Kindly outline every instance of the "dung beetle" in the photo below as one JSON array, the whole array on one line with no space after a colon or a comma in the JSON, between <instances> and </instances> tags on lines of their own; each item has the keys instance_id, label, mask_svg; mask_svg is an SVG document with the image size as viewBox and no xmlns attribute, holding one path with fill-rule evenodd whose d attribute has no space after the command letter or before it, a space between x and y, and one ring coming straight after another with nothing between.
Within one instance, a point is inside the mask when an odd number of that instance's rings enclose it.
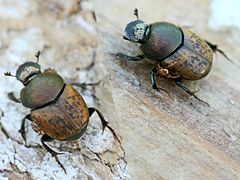
<instances>
[{"instance_id":1,"label":"dung beetle","mask_svg":"<svg viewBox=\"0 0 240 180\"><path fill-rule=\"evenodd\" d=\"M39 50L36 55L37 62L31 62L29 61L19 66L14 76L9 72L3 73L7 76L13 76L25 86L21 91L19 100L14 95L10 93L10 99L17 102L30 109L30 113L23 118L19 131L26 144L25 125L25 121L29 120L33 122L33 129L44 135L41 138L41 142L45 149L55 158L57 162L63 169L66 172L64 167L56 156L61 153L56 152L49 147L45 142L49 142L54 140L65 141L78 140L85 132L91 115L96 112L100 118L103 130L107 127L113 134L115 138L119 141L118 137L114 131L109 125L100 111L93 107L88 108L84 100L77 90L73 88L72 84L66 84L61 76L53 69L47 69L43 72L41 72L41 68L38 63L40 54ZM75 83L73 84L82 87L88 85L95 85L93 84L85 84Z\"/></svg>"},{"instance_id":2,"label":"dung beetle","mask_svg":"<svg viewBox=\"0 0 240 180\"><path fill-rule=\"evenodd\" d=\"M213 58L213 53L217 51L221 53L224 57L231 61L222 50L220 50L217 46L212 44L209 42L204 40L194 33L187 28L182 27L178 27L173 24L166 22L158 22L150 24L146 24L143 20L139 20L138 14L138 10L136 8L133 14L137 16L137 20L133 21L126 25L125 32L123 39L136 43L140 44L140 48L144 55L133 56L129 56L121 53L117 54L117 58L125 60L134 61L139 61L146 57L151 60L155 61L157 65L153 68L151 72L150 77L152 88L158 91L162 90L166 92L167 91L157 86L156 79L157 76L162 77L171 78L175 79L176 84L189 94L208 105L208 104L200 99L184 85L183 85L181 81L182 79L191 80L197 80L202 78L206 76L209 72L211 70Z\"/></svg>"}]
</instances>

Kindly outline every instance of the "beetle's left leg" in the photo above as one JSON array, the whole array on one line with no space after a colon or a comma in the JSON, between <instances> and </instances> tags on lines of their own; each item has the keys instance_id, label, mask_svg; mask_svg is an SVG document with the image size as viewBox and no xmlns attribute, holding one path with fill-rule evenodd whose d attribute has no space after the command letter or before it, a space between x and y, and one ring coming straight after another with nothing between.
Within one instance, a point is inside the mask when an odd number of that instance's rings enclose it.
<instances>
[{"instance_id":1,"label":"beetle's left leg","mask_svg":"<svg viewBox=\"0 0 240 180\"><path fill-rule=\"evenodd\" d=\"M45 149L50 153L51 153L52 157L54 157L56 161L59 165L64 171L66 174L66 171L64 167L60 161L59 160L57 156L58 154L62 154L64 153L60 153L53 150L48 146L44 143L46 142L50 142L54 140L54 139L49 136L45 134L41 137L41 142Z\"/></svg>"},{"instance_id":2,"label":"beetle's left leg","mask_svg":"<svg viewBox=\"0 0 240 180\"><path fill-rule=\"evenodd\" d=\"M224 51L218 48L218 46L211 43L207 41L206 42L214 52L218 51L219 53L223 55L226 59L232 62L233 62L232 59L229 58Z\"/></svg>"},{"instance_id":3,"label":"beetle's left leg","mask_svg":"<svg viewBox=\"0 0 240 180\"><path fill-rule=\"evenodd\" d=\"M79 88L86 89L87 86L95 86L100 84L101 82L101 80L98 81L94 83L70 83L71 85L81 87Z\"/></svg>"},{"instance_id":4,"label":"beetle's left leg","mask_svg":"<svg viewBox=\"0 0 240 180\"><path fill-rule=\"evenodd\" d=\"M131 56L125 55L127 54L118 53L117 55L116 53L116 58L121 60L128 61L140 61L144 59L146 57L143 55Z\"/></svg>"},{"instance_id":5,"label":"beetle's left leg","mask_svg":"<svg viewBox=\"0 0 240 180\"><path fill-rule=\"evenodd\" d=\"M22 120L21 127L19 131L20 132L22 137L24 139L25 145L26 143L26 138L25 125L26 119L30 120L31 122L32 120L30 116L30 114L26 115Z\"/></svg>"},{"instance_id":6,"label":"beetle's left leg","mask_svg":"<svg viewBox=\"0 0 240 180\"><path fill-rule=\"evenodd\" d=\"M186 92L200 101L204 103L209 106L210 106L208 103L202 100L195 95L194 92L190 91L187 87L183 85L181 81L182 79L181 78L177 78L175 81L177 85L181 88Z\"/></svg>"},{"instance_id":7,"label":"beetle's left leg","mask_svg":"<svg viewBox=\"0 0 240 180\"><path fill-rule=\"evenodd\" d=\"M152 86L153 89L158 91L159 93L161 90L165 92L170 96L170 95L165 89L157 87L157 81L156 83L157 80L156 79L158 75L158 66L155 66L152 70L150 75L150 79Z\"/></svg>"},{"instance_id":8,"label":"beetle's left leg","mask_svg":"<svg viewBox=\"0 0 240 180\"><path fill-rule=\"evenodd\" d=\"M158 73L157 66L153 68L150 75L151 85L152 83L152 88L158 91L160 91L158 87L157 86L156 80L157 74Z\"/></svg>"},{"instance_id":9,"label":"beetle's left leg","mask_svg":"<svg viewBox=\"0 0 240 180\"><path fill-rule=\"evenodd\" d=\"M119 138L115 132L112 127L109 126L107 121L105 119L101 112L97 109L93 107L89 107L91 108L88 108L90 117L94 112L98 112L97 113L101 121L102 125L102 129L103 129L102 133L103 133L105 128L107 127L112 133L119 143L121 143L120 139Z\"/></svg>"},{"instance_id":10,"label":"beetle's left leg","mask_svg":"<svg viewBox=\"0 0 240 180\"><path fill-rule=\"evenodd\" d=\"M101 80L97 81L99 82L91 83L70 83L71 85L79 87L83 89L83 90L87 89L87 86L95 86L100 84L101 82ZM97 96L93 94L92 93L93 98L98 101L99 100Z\"/></svg>"},{"instance_id":11,"label":"beetle's left leg","mask_svg":"<svg viewBox=\"0 0 240 180\"><path fill-rule=\"evenodd\" d=\"M44 143L46 142L50 142L54 140L54 139L49 136L46 134L44 134L41 138L41 142L45 149L50 153L51 153L52 156L55 157L59 154L63 154L64 153L60 153L53 150Z\"/></svg>"},{"instance_id":12,"label":"beetle's left leg","mask_svg":"<svg viewBox=\"0 0 240 180\"><path fill-rule=\"evenodd\" d=\"M21 100L18 98L16 98L13 92L9 92L11 93L8 93L8 98L13 101L17 103L21 103Z\"/></svg>"}]
</instances>

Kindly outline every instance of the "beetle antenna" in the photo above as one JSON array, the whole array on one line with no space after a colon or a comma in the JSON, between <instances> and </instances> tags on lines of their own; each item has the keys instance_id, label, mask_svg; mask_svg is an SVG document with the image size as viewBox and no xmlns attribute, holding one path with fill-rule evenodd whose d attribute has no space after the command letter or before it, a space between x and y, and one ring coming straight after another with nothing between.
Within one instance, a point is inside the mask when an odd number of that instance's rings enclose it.
<instances>
[{"instance_id":1,"label":"beetle antenna","mask_svg":"<svg viewBox=\"0 0 240 180\"><path fill-rule=\"evenodd\" d=\"M137 20L139 20L138 11L138 9L136 7L134 10L134 14L137 18Z\"/></svg>"},{"instance_id":2,"label":"beetle antenna","mask_svg":"<svg viewBox=\"0 0 240 180\"><path fill-rule=\"evenodd\" d=\"M6 76L10 76L15 77L17 76L13 75L9 72L5 72L4 75Z\"/></svg>"},{"instance_id":3,"label":"beetle antenna","mask_svg":"<svg viewBox=\"0 0 240 180\"><path fill-rule=\"evenodd\" d=\"M36 61L37 65L39 61L40 51L38 50L35 55L36 59L37 57L37 63Z\"/></svg>"}]
</instances>

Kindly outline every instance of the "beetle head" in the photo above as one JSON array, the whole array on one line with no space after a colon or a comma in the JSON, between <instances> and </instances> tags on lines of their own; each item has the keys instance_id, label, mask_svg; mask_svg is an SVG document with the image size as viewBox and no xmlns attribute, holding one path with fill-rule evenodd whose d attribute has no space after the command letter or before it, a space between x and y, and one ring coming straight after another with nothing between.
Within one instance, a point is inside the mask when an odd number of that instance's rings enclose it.
<instances>
[{"instance_id":1,"label":"beetle head","mask_svg":"<svg viewBox=\"0 0 240 180\"><path fill-rule=\"evenodd\" d=\"M149 33L149 26L141 20L140 21L138 15L138 11L136 8L134 11L134 15L136 15L137 19L138 20L133 21L128 24L127 25L125 29L125 36L124 34L123 39L131 41L137 43L143 43L146 39Z\"/></svg>"},{"instance_id":2,"label":"beetle head","mask_svg":"<svg viewBox=\"0 0 240 180\"><path fill-rule=\"evenodd\" d=\"M16 72L16 75L13 75L9 72L3 73L7 76L12 76L18 78L16 79L20 81L24 84L22 85L27 85L31 80L36 75L41 73L41 68L39 64L38 64L40 52L39 50L35 56L37 58L37 62L29 62L31 61L26 62L19 66Z\"/></svg>"},{"instance_id":3,"label":"beetle head","mask_svg":"<svg viewBox=\"0 0 240 180\"><path fill-rule=\"evenodd\" d=\"M34 62L25 62L24 64L20 65L16 72L16 76L17 80L21 81L25 86L35 75L36 75L40 73L41 73L41 69L39 64Z\"/></svg>"}]
</instances>

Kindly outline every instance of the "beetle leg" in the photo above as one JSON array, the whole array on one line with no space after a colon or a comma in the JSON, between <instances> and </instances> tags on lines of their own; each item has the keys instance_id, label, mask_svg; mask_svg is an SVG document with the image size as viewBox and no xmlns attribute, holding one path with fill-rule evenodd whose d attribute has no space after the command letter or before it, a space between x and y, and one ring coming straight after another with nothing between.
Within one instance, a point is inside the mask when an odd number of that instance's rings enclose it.
<instances>
[{"instance_id":1,"label":"beetle leg","mask_svg":"<svg viewBox=\"0 0 240 180\"><path fill-rule=\"evenodd\" d=\"M64 153L59 153L53 150L44 143L46 142L50 142L54 140L53 138L52 138L46 134L44 134L41 138L41 142L46 150L50 153L52 153L50 154L54 157L58 155L58 154L62 154Z\"/></svg>"},{"instance_id":2,"label":"beetle leg","mask_svg":"<svg viewBox=\"0 0 240 180\"><path fill-rule=\"evenodd\" d=\"M87 86L95 86L100 84L101 82L101 80L98 81L94 83L70 83L71 85L79 87L83 89L83 90L87 89ZM93 98L98 101L99 100L98 97L93 94Z\"/></svg>"},{"instance_id":3,"label":"beetle leg","mask_svg":"<svg viewBox=\"0 0 240 180\"><path fill-rule=\"evenodd\" d=\"M24 139L25 145L26 143L26 138L25 125L26 119L30 120L31 122L32 120L30 116L30 114L26 115L22 120L21 127L19 131L20 132L22 137Z\"/></svg>"},{"instance_id":4,"label":"beetle leg","mask_svg":"<svg viewBox=\"0 0 240 180\"><path fill-rule=\"evenodd\" d=\"M194 92L191 91L185 86L181 83L181 78L177 78L175 81L177 85L181 88L186 92L200 101L209 106L210 106L208 103L202 100L195 95Z\"/></svg>"},{"instance_id":5,"label":"beetle leg","mask_svg":"<svg viewBox=\"0 0 240 180\"><path fill-rule=\"evenodd\" d=\"M31 125L33 130L40 135L46 134L41 130L41 129L36 123L32 123Z\"/></svg>"},{"instance_id":6,"label":"beetle leg","mask_svg":"<svg viewBox=\"0 0 240 180\"><path fill-rule=\"evenodd\" d=\"M219 53L223 55L226 59L232 62L234 61L228 57L225 52L217 47L217 45L215 45L207 41L206 42L214 52L218 51Z\"/></svg>"},{"instance_id":7,"label":"beetle leg","mask_svg":"<svg viewBox=\"0 0 240 180\"><path fill-rule=\"evenodd\" d=\"M165 89L157 87L156 78L158 74L158 68L157 70L158 66L155 66L152 70L150 75L150 79L152 86L153 89L159 92L162 90L162 91L166 92L169 96L170 98L170 95Z\"/></svg>"},{"instance_id":8,"label":"beetle leg","mask_svg":"<svg viewBox=\"0 0 240 180\"><path fill-rule=\"evenodd\" d=\"M178 76L180 75L171 75L170 72L167 76L167 78L175 79L180 77Z\"/></svg>"},{"instance_id":9,"label":"beetle leg","mask_svg":"<svg viewBox=\"0 0 240 180\"><path fill-rule=\"evenodd\" d=\"M16 96L12 93L14 92L10 92L9 94L8 92L8 98L13 101L17 103L21 103L21 100L15 97Z\"/></svg>"},{"instance_id":10,"label":"beetle leg","mask_svg":"<svg viewBox=\"0 0 240 180\"><path fill-rule=\"evenodd\" d=\"M48 146L44 143L46 142L50 142L54 140L54 139L49 136L46 134L44 134L41 138L41 142L45 149L50 153L51 153L52 157L54 157L59 166L63 169L66 174L66 171L64 167L60 161L59 160L57 156L58 154L62 154L64 153L59 153L53 150Z\"/></svg>"},{"instance_id":11,"label":"beetle leg","mask_svg":"<svg viewBox=\"0 0 240 180\"><path fill-rule=\"evenodd\" d=\"M143 60L145 56L143 55L133 56L129 56L121 53L117 53L119 54L116 54L116 58L121 60L130 61L139 61Z\"/></svg>"},{"instance_id":12,"label":"beetle leg","mask_svg":"<svg viewBox=\"0 0 240 180\"><path fill-rule=\"evenodd\" d=\"M101 80L98 81L94 83L70 83L71 85L81 87L79 88L86 89L87 86L95 86L100 84L101 82Z\"/></svg>"},{"instance_id":13,"label":"beetle leg","mask_svg":"<svg viewBox=\"0 0 240 180\"><path fill-rule=\"evenodd\" d=\"M106 127L110 130L119 143L121 144L121 142L117 135L113 129L113 128L109 126L107 121L105 119L101 112L97 109L93 107L89 107L91 108L88 108L89 112L89 116L91 116L94 112L98 112L97 113L101 121L102 125L102 133L103 133Z\"/></svg>"},{"instance_id":14,"label":"beetle leg","mask_svg":"<svg viewBox=\"0 0 240 180\"><path fill-rule=\"evenodd\" d=\"M177 62L174 62L172 63L166 67L164 68L168 69L175 65Z\"/></svg>"}]
</instances>

